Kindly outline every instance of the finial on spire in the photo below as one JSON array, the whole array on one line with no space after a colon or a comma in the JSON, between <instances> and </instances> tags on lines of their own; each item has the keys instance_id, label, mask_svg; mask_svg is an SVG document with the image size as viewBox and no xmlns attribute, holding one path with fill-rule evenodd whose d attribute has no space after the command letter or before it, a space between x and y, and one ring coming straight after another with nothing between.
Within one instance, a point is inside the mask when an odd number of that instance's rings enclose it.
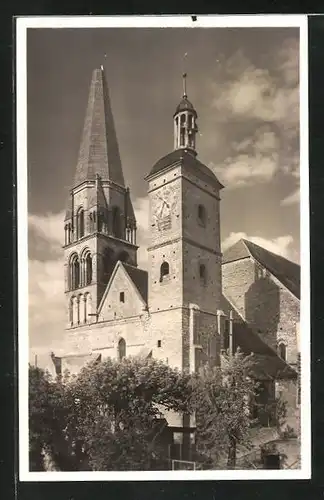
<instances>
[{"instance_id":1,"label":"finial on spire","mask_svg":"<svg viewBox=\"0 0 324 500\"><path fill-rule=\"evenodd\" d=\"M100 67L101 71L104 71L104 67L102 63ZM104 57L105 62L107 58L107 54L105 52Z\"/></svg>"},{"instance_id":2,"label":"finial on spire","mask_svg":"<svg viewBox=\"0 0 324 500\"><path fill-rule=\"evenodd\" d=\"M183 97L186 98L187 96L187 90L186 85L187 73L183 73Z\"/></svg>"},{"instance_id":3,"label":"finial on spire","mask_svg":"<svg viewBox=\"0 0 324 500\"><path fill-rule=\"evenodd\" d=\"M183 97L186 98L187 96L186 80L187 76L186 69L186 60L188 53L186 52L183 57L183 92Z\"/></svg>"}]
</instances>

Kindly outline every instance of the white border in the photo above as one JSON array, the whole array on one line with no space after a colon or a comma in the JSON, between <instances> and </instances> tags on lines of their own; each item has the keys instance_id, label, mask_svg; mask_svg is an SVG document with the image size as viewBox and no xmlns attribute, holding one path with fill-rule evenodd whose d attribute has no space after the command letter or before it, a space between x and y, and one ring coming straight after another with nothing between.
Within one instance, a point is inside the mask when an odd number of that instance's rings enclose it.
<instances>
[{"instance_id":1,"label":"white border","mask_svg":"<svg viewBox=\"0 0 324 500\"><path fill-rule=\"evenodd\" d=\"M17 17L16 32L17 132L17 201L18 257L18 322L19 340L18 344L19 362L19 480L24 481L97 481L190 480L307 479L311 477L311 426L310 403L310 262L309 229L308 139L308 28L307 15L251 15L234 16L198 16L194 23L190 16L119 16L107 17L103 16L59 17ZM28 257L27 230L28 224L27 209L27 55L26 34L27 28L145 28L180 27L184 28L211 27L300 27L300 74L301 182L301 319L300 323L301 379L302 386L301 397L301 470L248 470L200 471L120 472L28 472L28 465L28 319Z\"/></svg>"}]
</instances>

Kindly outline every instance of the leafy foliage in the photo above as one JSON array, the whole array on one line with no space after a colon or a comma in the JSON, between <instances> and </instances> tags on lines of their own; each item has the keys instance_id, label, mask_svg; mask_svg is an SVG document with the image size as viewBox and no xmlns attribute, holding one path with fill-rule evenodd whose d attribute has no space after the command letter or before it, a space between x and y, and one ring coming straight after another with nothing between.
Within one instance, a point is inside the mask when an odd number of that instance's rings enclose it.
<instances>
[{"instance_id":1,"label":"leafy foliage","mask_svg":"<svg viewBox=\"0 0 324 500\"><path fill-rule=\"evenodd\" d=\"M49 453L59 470L147 470L159 467L166 456L162 438L168 426L162 414L165 409L177 412L186 411L190 392L189 376L153 360L142 361L135 359L124 359L121 363L109 359L99 364L93 363L82 369L78 376L51 381L47 374L30 367L30 427L34 429L31 435L30 449L39 451L40 447ZM40 375L41 383L35 384L35 373Z\"/></svg>"},{"instance_id":2,"label":"leafy foliage","mask_svg":"<svg viewBox=\"0 0 324 500\"><path fill-rule=\"evenodd\" d=\"M206 366L195 379L194 384L193 410L196 414L196 438L197 450L202 467L209 468L219 468L223 462L227 456L227 466L231 468L235 467L237 445L242 444L249 447L249 430L253 421L249 406L250 401L254 399L257 389L257 384L249 375L251 367L251 358L244 355L238 350L233 357L224 357L224 366L211 368Z\"/></svg>"},{"instance_id":3,"label":"leafy foliage","mask_svg":"<svg viewBox=\"0 0 324 500\"><path fill-rule=\"evenodd\" d=\"M166 442L170 442L168 424L164 417L165 410L196 416L196 446L198 467L213 469L222 468L227 460L227 468L235 468L237 449L240 444L249 449L251 426L256 423L250 405L254 404L259 385L250 377L253 366L253 356L245 356L239 350L232 356L224 356L221 368L204 366L198 374L183 373L155 360L145 360L125 358L120 362L108 359L100 363L92 363L83 368L77 376L65 375L54 380L44 371L30 366L29 380L30 470L45 470L44 454L50 457L56 468L63 471L84 470L151 470L164 468L167 455ZM285 415L284 404L274 400L267 409L276 416L278 427L282 425Z\"/></svg>"}]
</instances>

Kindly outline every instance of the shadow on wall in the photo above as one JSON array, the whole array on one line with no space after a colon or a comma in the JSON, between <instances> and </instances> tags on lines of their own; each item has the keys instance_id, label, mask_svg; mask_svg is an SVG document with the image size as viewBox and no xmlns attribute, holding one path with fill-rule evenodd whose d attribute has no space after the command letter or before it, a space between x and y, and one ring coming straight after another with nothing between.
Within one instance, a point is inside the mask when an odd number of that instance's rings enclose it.
<instances>
[{"instance_id":1,"label":"shadow on wall","mask_svg":"<svg viewBox=\"0 0 324 500\"><path fill-rule=\"evenodd\" d=\"M280 320L280 289L265 271L256 267L255 276L255 281L249 288L245 295L245 312L246 320L250 325L260 336L266 343L276 350L278 325Z\"/></svg>"}]
</instances>

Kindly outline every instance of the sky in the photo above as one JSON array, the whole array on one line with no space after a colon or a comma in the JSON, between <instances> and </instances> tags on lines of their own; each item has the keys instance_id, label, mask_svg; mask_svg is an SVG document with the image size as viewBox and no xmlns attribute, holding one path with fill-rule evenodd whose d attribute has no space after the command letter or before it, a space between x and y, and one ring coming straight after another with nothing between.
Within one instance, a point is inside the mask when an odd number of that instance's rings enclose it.
<instances>
[{"instance_id":1,"label":"sky","mask_svg":"<svg viewBox=\"0 0 324 500\"><path fill-rule=\"evenodd\" d=\"M187 72L187 93L198 114L199 134L197 140L198 159L210 167L225 187L221 194L221 230L223 251L242 236L291 260L299 262L299 37L298 28L198 28L194 29L168 28L122 28L80 29L28 29L27 42L28 215L29 219L29 326L30 348L33 353L57 352L64 335L65 315L63 268L64 209L76 166L92 71L103 63L107 77L126 184L130 187L138 224L139 266L146 268L146 246L149 242L147 187L144 177L158 159L173 150L173 114L182 94L182 72Z\"/></svg>"}]
</instances>

